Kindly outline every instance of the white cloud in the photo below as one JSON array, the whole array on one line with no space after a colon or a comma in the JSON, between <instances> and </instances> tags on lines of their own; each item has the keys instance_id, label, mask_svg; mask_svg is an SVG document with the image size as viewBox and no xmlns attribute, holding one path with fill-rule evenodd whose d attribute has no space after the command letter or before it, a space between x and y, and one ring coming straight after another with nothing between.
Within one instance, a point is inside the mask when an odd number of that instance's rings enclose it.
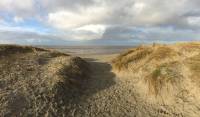
<instances>
[{"instance_id":1,"label":"white cloud","mask_svg":"<svg viewBox=\"0 0 200 117\"><path fill-rule=\"evenodd\" d=\"M101 21L104 20L107 14L105 13L107 12L105 8L103 7L91 7L87 8L80 8L81 10L77 12L67 11L68 10L58 11L54 13L49 13L48 18L48 22L57 28L65 29L81 27L81 26L93 24L93 23L96 24Z\"/></svg>"},{"instance_id":2,"label":"white cloud","mask_svg":"<svg viewBox=\"0 0 200 117\"><path fill-rule=\"evenodd\" d=\"M75 29L75 31L89 31L95 33L100 33L101 34L105 32L103 31L105 31L107 26L103 25L86 25Z\"/></svg>"},{"instance_id":3,"label":"white cloud","mask_svg":"<svg viewBox=\"0 0 200 117\"><path fill-rule=\"evenodd\" d=\"M168 0L163 1L157 0L122 0L124 1L118 0L93 0L93 2L86 0L88 1L79 4L71 1L73 5L70 7L63 8L63 5L57 3L58 6L55 7L58 9L53 11L55 12L50 12L48 16L49 18L49 23L56 27L61 29L78 27L86 25L114 25L137 26L161 26L165 25L175 27L173 28L186 27L191 28L189 23L185 14L191 13L195 11L200 13L200 9L198 6L200 3L195 0L178 0L180 1ZM69 1L64 3L69 5ZM84 5L88 2L88 6ZM60 10L59 8L60 5Z\"/></svg>"},{"instance_id":4,"label":"white cloud","mask_svg":"<svg viewBox=\"0 0 200 117\"><path fill-rule=\"evenodd\" d=\"M136 14L138 14L142 12L142 11L146 6L146 4L142 2L139 2L135 3L133 7L133 12L134 10Z\"/></svg>"},{"instance_id":5,"label":"white cloud","mask_svg":"<svg viewBox=\"0 0 200 117\"><path fill-rule=\"evenodd\" d=\"M193 25L194 26L200 26L200 16L196 17L188 17L188 20L189 24Z\"/></svg>"},{"instance_id":6,"label":"white cloud","mask_svg":"<svg viewBox=\"0 0 200 117\"><path fill-rule=\"evenodd\" d=\"M9 41L4 39L5 40L0 40L0 44L10 44L15 43L13 41Z\"/></svg>"},{"instance_id":7,"label":"white cloud","mask_svg":"<svg viewBox=\"0 0 200 117\"><path fill-rule=\"evenodd\" d=\"M33 13L35 9L34 4L34 0L22 0L24 1L20 0L1 0L0 3L0 10L2 11L6 11L14 14L15 15L22 16L26 17L24 16L29 16L33 15Z\"/></svg>"},{"instance_id":8,"label":"white cloud","mask_svg":"<svg viewBox=\"0 0 200 117\"><path fill-rule=\"evenodd\" d=\"M16 16L15 15L14 20L16 23L23 22L23 18Z\"/></svg>"},{"instance_id":9,"label":"white cloud","mask_svg":"<svg viewBox=\"0 0 200 117\"><path fill-rule=\"evenodd\" d=\"M103 35L107 27L108 26L102 25L86 25L78 28L76 28L73 30L72 31L73 34L71 38L73 38L79 40L87 40L98 39L102 38Z\"/></svg>"}]
</instances>

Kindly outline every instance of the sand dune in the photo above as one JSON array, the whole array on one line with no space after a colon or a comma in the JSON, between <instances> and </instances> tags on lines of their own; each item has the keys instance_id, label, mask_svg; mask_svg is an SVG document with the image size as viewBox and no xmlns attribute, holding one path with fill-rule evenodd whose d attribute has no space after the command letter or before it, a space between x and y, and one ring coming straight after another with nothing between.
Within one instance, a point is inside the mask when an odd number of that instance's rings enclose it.
<instances>
[{"instance_id":1,"label":"sand dune","mask_svg":"<svg viewBox=\"0 0 200 117\"><path fill-rule=\"evenodd\" d=\"M147 109L148 113L142 116L149 115L153 116L156 112L151 109L157 109L157 111L163 113L163 116L179 116L194 117L194 116L198 117L200 114L199 108L200 106L199 100L200 101L199 83L200 73L200 43L181 43L183 44L164 45L141 46L137 48L132 49L125 53L120 55L115 59L113 61L113 68L116 74L123 78L123 77L127 77L131 78L133 83L135 87L135 91L140 95L136 98L143 99L143 103L147 103L143 106L147 106L151 105L151 108Z\"/></svg>"},{"instance_id":2,"label":"sand dune","mask_svg":"<svg viewBox=\"0 0 200 117\"><path fill-rule=\"evenodd\" d=\"M165 45L157 44L137 47L121 54L99 55L85 55L81 54L80 57L75 57L55 51L32 47L10 46L1 46L0 49L0 73L0 115L5 116L56 116L79 117L198 117L200 114L199 110L200 106L199 86L200 80L200 43L179 43L181 44Z\"/></svg>"},{"instance_id":3,"label":"sand dune","mask_svg":"<svg viewBox=\"0 0 200 117\"><path fill-rule=\"evenodd\" d=\"M38 48L30 47L5 45L0 47L0 109L0 115L3 116L53 116L61 116L66 114L69 110L67 107L69 103L70 99L77 95L78 91L81 87L82 82L88 77L89 67L85 61L78 57L72 57L66 54L61 53Z\"/></svg>"}]
</instances>

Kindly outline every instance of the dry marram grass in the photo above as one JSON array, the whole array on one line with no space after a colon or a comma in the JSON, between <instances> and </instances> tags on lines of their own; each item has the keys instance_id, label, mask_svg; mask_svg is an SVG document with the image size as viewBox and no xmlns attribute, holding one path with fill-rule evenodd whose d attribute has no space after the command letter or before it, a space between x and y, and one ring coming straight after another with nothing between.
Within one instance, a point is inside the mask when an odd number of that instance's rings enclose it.
<instances>
[{"instance_id":1,"label":"dry marram grass","mask_svg":"<svg viewBox=\"0 0 200 117\"><path fill-rule=\"evenodd\" d=\"M181 114L180 116L199 116L200 112L198 109L200 106L199 102L200 100L199 96L200 82L200 42L194 42L192 43L180 43L168 45L164 45L160 44L144 46L135 48L124 53L120 55L112 61L113 71L120 77L130 77L134 81L134 86L136 87L136 91L141 95L140 98L143 98L144 102L151 104L162 104L166 105L170 109L175 112L177 108ZM181 105L185 105L184 108L180 107Z\"/></svg>"}]
</instances>

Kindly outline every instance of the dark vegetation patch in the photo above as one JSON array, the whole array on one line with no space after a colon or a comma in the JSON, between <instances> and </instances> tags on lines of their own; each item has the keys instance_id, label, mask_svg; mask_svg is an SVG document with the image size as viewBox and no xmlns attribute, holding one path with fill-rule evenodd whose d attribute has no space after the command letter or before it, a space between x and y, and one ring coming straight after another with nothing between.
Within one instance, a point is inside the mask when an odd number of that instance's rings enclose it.
<instances>
[{"instance_id":1,"label":"dark vegetation patch","mask_svg":"<svg viewBox=\"0 0 200 117\"><path fill-rule=\"evenodd\" d=\"M153 71L153 72L149 74L151 75L148 75L145 79L149 86L149 91L154 94L156 95L161 92L162 87L165 87L167 83L168 84L176 84L176 81L181 78L183 77L179 70L178 71L179 67L178 69L179 63L177 62L171 62L173 63L164 64L159 66L154 70Z\"/></svg>"},{"instance_id":2,"label":"dark vegetation patch","mask_svg":"<svg viewBox=\"0 0 200 117\"><path fill-rule=\"evenodd\" d=\"M4 56L8 56L18 54L32 53L37 52L43 52L41 51L46 52L49 50L46 49L34 47L29 46L25 46L11 45L0 45L0 57Z\"/></svg>"}]
</instances>

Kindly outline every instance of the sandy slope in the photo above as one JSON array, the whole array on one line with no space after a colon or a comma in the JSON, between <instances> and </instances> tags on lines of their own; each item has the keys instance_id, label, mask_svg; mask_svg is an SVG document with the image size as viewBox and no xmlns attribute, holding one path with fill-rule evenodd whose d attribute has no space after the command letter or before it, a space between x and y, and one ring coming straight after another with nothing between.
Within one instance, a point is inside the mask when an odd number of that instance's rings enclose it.
<instances>
[{"instance_id":1,"label":"sandy slope","mask_svg":"<svg viewBox=\"0 0 200 117\"><path fill-rule=\"evenodd\" d=\"M72 103L71 100L72 99L80 94L81 84L88 78L88 74L89 70L88 65L85 61L78 57L73 57L66 54L61 53L38 48L19 46L14 46L7 45L3 46L0 46L0 116L5 117L22 117L37 116L35 117L44 116L66 116L71 109L70 104Z\"/></svg>"}]
</instances>

